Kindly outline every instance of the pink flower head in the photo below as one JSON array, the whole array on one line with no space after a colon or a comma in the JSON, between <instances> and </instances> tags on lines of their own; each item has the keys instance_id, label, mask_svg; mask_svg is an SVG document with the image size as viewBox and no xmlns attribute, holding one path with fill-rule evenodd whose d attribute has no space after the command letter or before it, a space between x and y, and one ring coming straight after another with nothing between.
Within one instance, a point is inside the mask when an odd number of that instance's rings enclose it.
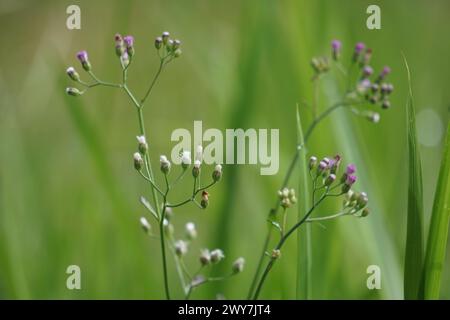
<instances>
[{"instance_id":1,"label":"pink flower head","mask_svg":"<svg viewBox=\"0 0 450 320\"><path fill-rule=\"evenodd\" d=\"M365 44L361 42L360 42L356 44L355 47L355 52L356 54L360 54L365 48Z\"/></svg>"},{"instance_id":2,"label":"pink flower head","mask_svg":"<svg viewBox=\"0 0 450 320\"><path fill-rule=\"evenodd\" d=\"M354 172L355 174L356 168L357 167L353 164L349 164L346 169L346 174L349 176L351 176Z\"/></svg>"},{"instance_id":3,"label":"pink flower head","mask_svg":"<svg viewBox=\"0 0 450 320\"><path fill-rule=\"evenodd\" d=\"M128 35L126 36L125 36L123 40L124 40L125 43L127 48L132 47L134 43L134 39L133 37L134 36Z\"/></svg>"},{"instance_id":4,"label":"pink flower head","mask_svg":"<svg viewBox=\"0 0 450 320\"><path fill-rule=\"evenodd\" d=\"M355 175L348 175L345 183L350 186L351 186L355 183L357 178L356 177Z\"/></svg>"},{"instance_id":5,"label":"pink flower head","mask_svg":"<svg viewBox=\"0 0 450 320\"><path fill-rule=\"evenodd\" d=\"M82 63L86 62L88 60L88 56L87 51L83 50L77 53L77 59Z\"/></svg>"}]
</instances>

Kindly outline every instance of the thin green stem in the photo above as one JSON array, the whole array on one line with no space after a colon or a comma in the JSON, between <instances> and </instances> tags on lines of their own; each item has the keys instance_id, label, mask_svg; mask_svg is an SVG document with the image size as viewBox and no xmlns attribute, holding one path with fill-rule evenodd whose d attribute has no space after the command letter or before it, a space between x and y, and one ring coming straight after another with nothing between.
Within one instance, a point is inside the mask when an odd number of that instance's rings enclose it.
<instances>
[{"instance_id":1,"label":"thin green stem","mask_svg":"<svg viewBox=\"0 0 450 320\"><path fill-rule=\"evenodd\" d=\"M141 107L142 107L150 94L158 78L162 71L165 64L164 63L165 57L163 58L161 58L160 62L159 67L150 85L141 101Z\"/></svg>"},{"instance_id":2,"label":"thin green stem","mask_svg":"<svg viewBox=\"0 0 450 320\"><path fill-rule=\"evenodd\" d=\"M274 250L280 250L285 242L293 232L303 224L307 220L314 210L326 197L328 193L324 193L321 197L308 211L303 218L299 221L292 227L289 230L280 240L276 246ZM258 297L269 272L272 268L274 264L277 259L272 257L267 265L257 286L253 298L255 301Z\"/></svg>"}]
</instances>

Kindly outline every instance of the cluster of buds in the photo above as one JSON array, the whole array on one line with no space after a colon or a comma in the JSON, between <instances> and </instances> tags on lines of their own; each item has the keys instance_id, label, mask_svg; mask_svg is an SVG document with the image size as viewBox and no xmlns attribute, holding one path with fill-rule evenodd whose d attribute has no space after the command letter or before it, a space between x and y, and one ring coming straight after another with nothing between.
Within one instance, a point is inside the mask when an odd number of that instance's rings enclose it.
<instances>
[{"instance_id":1,"label":"cluster of buds","mask_svg":"<svg viewBox=\"0 0 450 320\"><path fill-rule=\"evenodd\" d=\"M356 192L352 190L349 190L346 194L344 199L343 206L344 209L348 209L350 214L361 217L365 217L369 215L370 212L368 206L367 208L368 201L368 197L366 193L364 192Z\"/></svg>"},{"instance_id":2,"label":"cluster of buds","mask_svg":"<svg viewBox=\"0 0 450 320\"><path fill-rule=\"evenodd\" d=\"M327 57L314 57L311 61L311 65L313 68L317 76L323 73L326 73L330 68L329 62Z\"/></svg>"},{"instance_id":3,"label":"cluster of buds","mask_svg":"<svg viewBox=\"0 0 450 320\"><path fill-rule=\"evenodd\" d=\"M373 104L380 104L383 109L387 109L391 107L389 99L390 94L393 92L394 88L392 84L384 81L391 70L388 66L385 66L374 81L372 82L368 79L373 73L373 69L369 66L364 66L362 70L362 77L361 81L358 86L358 92L363 93L366 100Z\"/></svg>"},{"instance_id":4,"label":"cluster of buds","mask_svg":"<svg viewBox=\"0 0 450 320\"><path fill-rule=\"evenodd\" d=\"M145 136L141 135L143 136L138 136L136 137L138 142L138 152L135 152L133 155L134 168L138 171L140 171L144 165L144 159L143 157L146 153L148 149L148 144L147 144Z\"/></svg>"},{"instance_id":5,"label":"cluster of buds","mask_svg":"<svg viewBox=\"0 0 450 320\"><path fill-rule=\"evenodd\" d=\"M76 56L78 60L79 60L81 64L83 69L88 72L91 70L91 65L89 61L87 52L83 50L78 52ZM80 76L79 74L74 67L71 66L66 69L66 73L69 77L72 80L79 83L80 81ZM83 94L83 92L78 89L74 87L67 87L65 92L69 95L74 96L79 96Z\"/></svg>"},{"instance_id":6,"label":"cluster of buds","mask_svg":"<svg viewBox=\"0 0 450 320\"><path fill-rule=\"evenodd\" d=\"M134 56L135 52L134 45L134 37L130 35L124 36L123 38L121 34L117 33L114 37L115 43L115 51L117 56L119 57L124 68L128 66L130 59Z\"/></svg>"},{"instance_id":7,"label":"cluster of buds","mask_svg":"<svg viewBox=\"0 0 450 320\"><path fill-rule=\"evenodd\" d=\"M286 209L289 208L297 202L297 200L294 189L283 188L283 189L278 191L278 195L280 199L281 205L282 207Z\"/></svg>"},{"instance_id":8,"label":"cluster of buds","mask_svg":"<svg viewBox=\"0 0 450 320\"><path fill-rule=\"evenodd\" d=\"M181 41L177 39L171 39L170 37L170 33L168 32L163 32L162 35L156 38L154 43L155 47L158 51L163 48L165 48L168 56L174 57L175 58L179 57L182 53L182 51L180 47L181 45Z\"/></svg>"},{"instance_id":9,"label":"cluster of buds","mask_svg":"<svg viewBox=\"0 0 450 320\"><path fill-rule=\"evenodd\" d=\"M309 166L310 171L315 170L315 179L322 177L323 186L330 188L336 181L337 185L333 186L333 188L341 187L341 194L345 194L346 196L343 207L351 209L351 213L360 213L360 216L368 216L368 210L366 206L368 202L368 198L366 192L353 192L352 187L357 180L356 171L356 166L353 164L348 164L338 181L337 176L341 161L341 156L337 155L332 158L325 157L321 160L319 162L315 156L310 157Z\"/></svg>"}]
</instances>

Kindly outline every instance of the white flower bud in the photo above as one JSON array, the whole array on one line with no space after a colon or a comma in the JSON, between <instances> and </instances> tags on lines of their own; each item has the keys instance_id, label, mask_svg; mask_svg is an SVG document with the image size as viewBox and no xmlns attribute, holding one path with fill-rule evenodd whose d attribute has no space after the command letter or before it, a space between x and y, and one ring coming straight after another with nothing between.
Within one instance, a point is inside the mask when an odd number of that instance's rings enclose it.
<instances>
[{"instance_id":1,"label":"white flower bud","mask_svg":"<svg viewBox=\"0 0 450 320\"><path fill-rule=\"evenodd\" d=\"M197 178L199 176L200 172L200 168L201 162L199 160L195 160L194 163L194 165L192 170L192 174L194 178Z\"/></svg>"},{"instance_id":2,"label":"white flower bud","mask_svg":"<svg viewBox=\"0 0 450 320\"><path fill-rule=\"evenodd\" d=\"M233 263L232 268L233 273L239 273L243 271L245 263L245 259L242 257L240 257Z\"/></svg>"},{"instance_id":3,"label":"white flower bud","mask_svg":"<svg viewBox=\"0 0 450 320\"><path fill-rule=\"evenodd\" d=\"M175 253L180 257L186 254L188 250L187 244L186 242L182 240L178 240L175 244Z\"/></svg>"},{"instance_id":4,"label":"white flower bud","mask_svg":"<svg viewBox=\"0 0 450 320\"><path fill-rule=\"evenodd\" d=\"M189 240L192 240L196 238L197 236L197 231L194 223L190 222L188 222L185 227L186 235Z\"/></svg>"},{"instance_id":5,"label":"white flower bud","mask_svg":"<svg viewBox=\"0 0 450 320\"><path fill-rule=\"evenodd\" d=\"M217 263L221 261L221 260L225 258L223 251L220 249L216 249L212 251L211 252L210 256L211 258L211 262L213 263Z\"/></svg>"},{"instance_id":6,"label":"white flower bud","mask_svg":"<svg viewBox=\"0 0 450 320\"><path fill-rule=\"evenodd\" d=\"M211 261L211 257L210 253L208 249L204 249L200 251L202 252L201 253L199 259L201 264L204 266L209 265Z\"/></svg>"},{"instance_id":7,"label":"white flower bud","mask_svg":"<svg viewBox=\"0 0 450 320\"><path fill-rule=\"evenodd\" d=\"M198 145L196 151L195 159L197 162L197 160L201 163L203 160L203 147L200 145Z\"/></svg>"},{"instance_id":8,"label":"white flower bud","mask_svg":"<svg viewBox=\"0 0 450 320\"><path fill-rule=\"evenodd\" d=\"M143 229L146 233L149 233L150 229L151 231L151 226L148 221L145 217L141 217L140 219L140 223Z\"/></svg>"},{"instance_id":9,"label":"white flower bud","mask_svg":"<svg viewBox=\"0 0 450 320\"><path fill-rule=\"evenodd\" d=\"M190 166L191 162L191 155L190 151L183 151L181 158L181 164L184 169L188 168Z\"/></svg>"},{"instance_id":10,"label":"white flower bud","mask_svg":"<svg viewBox=\"0 0 450 320\"><path fill-rule=\"evenodd\" d=\"M161 170L164 174L168 174L170 170L171 164L168 160L166 156L165 155L161 155L160 158L160 166Z\"/></svg>"},{"instance_id":11,"label":"white flower bud","mask_svg":"<svg viewBox=\"0 0 450 320\"><path fill-rule=\"evenodd\" d=\"M68 67L70 68L67 68L66 72L71 79L75 81L79 81L80 79L79 75L73 67Z\"/></svg>"},{"instance_id":12,"label":"white flower bud","mask_svg":"<svg viewBox=\"0 0 450 320\"><path fill-rule=\"evenodd\" d=\"M216 182L220 180L222 175L222 166L219 164L217 164L214 171L213 170L212 177L215 182Z\"/></svg>"},{"instance_id":13,"label":"white flower bud","mask_svg":"<svg viewBox=\"0 0 450 320\"><path fill-rule=\"evenodd\" d=\"M140 153L144 155L146 153L148 149L148 145L146 141L146 139L144 135L141 135L136 137L138 142L138 149Z\"/></svg>"},{"instance_id":14,"label":"white flower bud","mask_svg":"<svg viewBox=\"0 0 450 320\"><path fill-rule=\"evenodd\" d=\"M136 170L140 171L142 168L144 164L144 161L140 153L138 152L137 152L133 154L134 166Z\"/></svg>"}]
</instances>

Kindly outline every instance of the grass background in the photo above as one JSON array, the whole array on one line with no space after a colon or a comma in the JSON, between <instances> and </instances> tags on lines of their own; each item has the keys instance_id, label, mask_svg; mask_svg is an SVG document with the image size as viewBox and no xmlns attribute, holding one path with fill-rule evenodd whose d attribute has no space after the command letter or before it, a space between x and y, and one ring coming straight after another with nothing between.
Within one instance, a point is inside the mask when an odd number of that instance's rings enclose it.
<instances>
[{"instance_id":1,"label":"grass background","mask_svg":"<svg viewBox=\"0 0 450 320\"><path fill-rule=\"evenodd\" d=\"M312 96L310 59L313 55L328 54L330 41L335 38L342 39L345 58L349 57L355 42L364 41L374 49L372 64L377 71L386 63L392 67L390 79L395 85L391 109L381 113L381 123L374 125L341 110L320 125L310 141L310 152L320 157L340 153L346 162L356 162L359 178L358 187L368 191L372 213L367 219L344 219L313 227L312 297L320 299L397 299L403 297L403 268L406 228L407 153L405 105L408 89L401 53L405 53L411 69L423 163L425 222L428 226L441 155L450 99L450 42L446 41L450 27L448 1L324 1L151 1L34 1L18 0L0 2L0 31L2 42L0 53L0 298L44 299L119 298L163 298L159 243L142 234L137 219L146 213L137 200L147 186L135 173L130 161L136 146L137 121L134 109L122 91L98 87L77 100L66 96L63 89L70 83L65 74L66 67L72 65L81 71L74 55L79 49L87 49L96 74L106 81L119 81L120 72L113 49L113 35L117 32L135 35L137 55L129 74L130 85L141 97L157 66L153 38L166 29L183 41L184 54L165 71L146 108L146 119L154 163L160 153L171 153L170 133L176 128L193 129L193 121L201 119L207 128L280 128L280 173L275 176L260 176L258 166L224 166L224 179L212 192L207 212L191 206L176 210L176 230L180 231L184 223L191 220L198 225L200 236L193 248L189 263L196 266L197 253L202 246L224 248L227 257L222 268L227 270L236 256L244 256L248 262L244 274L222 284L207 285L194 293L193 298L214 298L219 291L229 298L244 298L263 241L265 220L292 154L296 139L295 104ZM262 293L261 298L293 298L295 294L295 242L293 238L284 250L282 260L275 267ZM65 28L66 6L78 3L82 12L82 30L70 31ZM67 265L78 264L82 271L82 291L68 291L65 286ZM365 27L366 9L369 4L381 5L382 30L372 32ZM380 265L382 274L382 290L369 291L366 286L366 267L372 264ZM450 255L447 250L447 262L443 275L441 298L450 299ZM327 79L320 102L323 109L332 98L337 88ZM311 121L309 111L302 108L303 128ZM328 210L341 204L329 202ZM296 215L295 209L290 216L292 222Z\"/></svg>"}]
</instances>

